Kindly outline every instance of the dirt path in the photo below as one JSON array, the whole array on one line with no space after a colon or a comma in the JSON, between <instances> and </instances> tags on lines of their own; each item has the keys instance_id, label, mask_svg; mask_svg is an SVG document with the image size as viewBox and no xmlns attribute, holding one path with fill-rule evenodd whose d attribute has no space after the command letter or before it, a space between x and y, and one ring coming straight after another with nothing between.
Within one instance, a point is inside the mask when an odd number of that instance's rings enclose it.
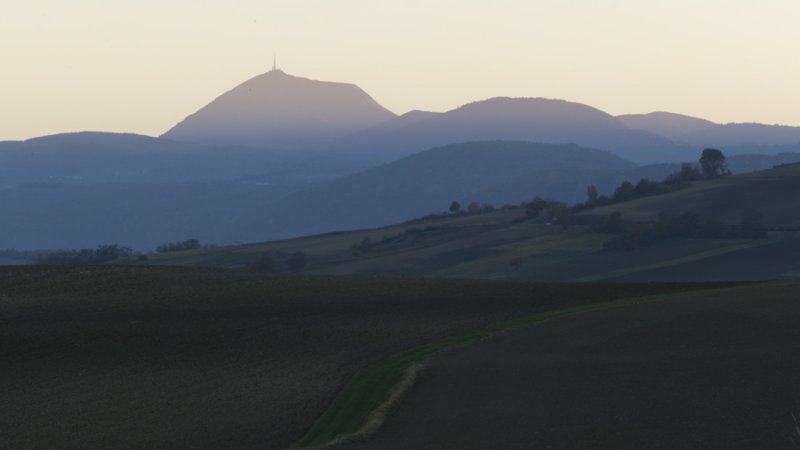
<instances>
[{"instance_id":1,"label":"dirt path","mask_svg":"<svg viewBox=\"0 0 800 450\"><path fill-rule=\"evenodd\" d=\"M352 448L391 449L640 448L795 448L790 441L793 425L790 413L800 414L800 291L797 286L750 287L733 293L621 308L562 318L443 354L433 359L420 373L415 386L379 432L368 441L356 444Z\"/></svg>"}]
</instances>

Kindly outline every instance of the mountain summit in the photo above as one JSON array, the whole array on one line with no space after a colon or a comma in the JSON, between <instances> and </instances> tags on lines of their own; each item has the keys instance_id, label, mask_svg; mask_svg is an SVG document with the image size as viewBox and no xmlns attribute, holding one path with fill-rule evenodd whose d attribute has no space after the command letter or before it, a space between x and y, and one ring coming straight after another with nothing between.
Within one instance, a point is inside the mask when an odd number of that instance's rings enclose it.
<instances>
[{"instance_id":1,"label":"mountain summit","mask_svg":"<svg viewBox=\"0 0 800 450\"><path fill-rule=\"evenodd\" d=\"M380 149L387 153L407 155L431 148L460 142L501 140L559 144L572 144L609 151L624 158L637 162L649 162L665 160L680 160L686 157L694 157L696 150L682 148L664 137L645 131L631 129L618 119L600 110L584 104L560 100L541 98L519 98L497 97L467 104L444 113L430 113L418 112L412 116L405 115L343 139L337 143L341 147L355 149Z\"/></svg>"},{"instance_id":2,"label":"mountain summit","mask_svg":"<svg viewBox=\"0 0 800 450\"><path fill-rule=\"evenodd\" d=\"M292 148L314 146L326 141L395 118L395 114L380 105L359 87L351 84L317 81L289 75L277 68L249 80L222 95L172 128L162 136L169 139L215 145L247 145L276 148Z\"/></svg>"}]
</instances>

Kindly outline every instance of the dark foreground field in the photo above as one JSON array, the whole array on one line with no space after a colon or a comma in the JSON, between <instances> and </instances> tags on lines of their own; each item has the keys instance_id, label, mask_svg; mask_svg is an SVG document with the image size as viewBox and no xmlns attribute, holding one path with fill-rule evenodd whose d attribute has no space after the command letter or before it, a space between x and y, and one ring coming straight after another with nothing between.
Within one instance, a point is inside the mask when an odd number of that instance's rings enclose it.
<instances>
[{"instance_id":1,"label":"dark foreground field","mask_svg":"<svg viewBox=\"0 0 800 450\"><path fill-rule=\"evenodd\" d=\"M283 448L302 436L357 371L390 355L433 340L464 333L486 325L544 311L626 297L698 289L699 285L561 285L432 280L279 277L224 270L161 268L69 268L21 267L0 270L0 449L179 448Z\"/></svg>"},{"instance_id":2,"label":"dark foreground field","mask_svg":"<svg viewBox=\"0 0 800 450\"><path fill-rule=\"evenodd\" d=\"M790 439L797 436L791 414L800 415L800 283L750 286L718 293L695 293L657 302L595 311L558 318L470 346L441 353L420 370L415 385L374 438L351 447L367 449L512 449L535 448L581 449L593 448L624 449L662 448L667 449L771 449L800 447Z\"/></svg>"}]
</instances>

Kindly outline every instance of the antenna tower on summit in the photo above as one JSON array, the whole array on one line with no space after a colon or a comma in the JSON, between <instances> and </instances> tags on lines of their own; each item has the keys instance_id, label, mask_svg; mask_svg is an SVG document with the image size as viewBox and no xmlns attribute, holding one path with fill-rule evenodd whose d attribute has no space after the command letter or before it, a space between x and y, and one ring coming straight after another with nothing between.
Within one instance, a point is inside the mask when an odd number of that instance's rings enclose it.
<instances>
[{"instance_id":1,"label":"antenna tower on summit","mask_svg":"<svg viewBox=\"0 0 800 450\"><path fill-rule=\"evenodd\" d=\"M276 60L276 55L274 55L273 58L273 64L272 69L273 71L277 71L278 70Z\"/></svg>"}]
</instances>

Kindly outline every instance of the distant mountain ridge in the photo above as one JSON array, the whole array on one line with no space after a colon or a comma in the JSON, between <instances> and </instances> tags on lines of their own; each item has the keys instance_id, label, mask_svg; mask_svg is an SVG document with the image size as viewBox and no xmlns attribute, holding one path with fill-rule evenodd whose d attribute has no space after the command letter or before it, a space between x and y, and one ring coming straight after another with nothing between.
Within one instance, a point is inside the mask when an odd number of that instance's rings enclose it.
<instances>
[{"instance_id":1,"label":"distant mountain ridge","mask_svg":"<svg viewBox=\"0 0 800 450\"><path fill-rule=\"evenodd\" d=\"M800 127L796 127L777 125L769 125L754 123L731 123L722 125L716 125L689 133L681 137L681 141L702 146L709 146L721 148L739 146L770 146L794 144L800 145Z\"/></svg>"},{"instance_id":2,"label":"distant mountain ridge","mask_svg":"<svg viewBox=\"0 0 800 450\"><path fill-rule=\"evenodd\" d=\"M658 111L646 114L630 114L617 116L617 118L630 128L646 131L666 137L673 140L678 140L689 133L698 132L716 125L715 123L704 119L674 113Z\"/></svg>"},{"instance_id":3,"label":"distant mountain ridge","mask_svg":"<svg viewBox=\"0 0 800 450\"><path fill-rule=\"evenodd\" d=\"M587 105L568 101L539 98L518 98L498 97L471 103L444 113L431 113L419 114L412 120L404 116L362 131L336 142L334 146L338 148L359 149L394 153L401 156L452 143L485 140L517 140L533 142L559 144L572 144L605 150L636 162L649 162L663 160L680 160L692 154L694 150L674 143L664 137L645 131L630 129L618 119L602 111Z\"/></svg>"},{"instance_id":4,"label":"distant mountain ridge","mask_svg":"<svg viewBox=\"0 0 800 450\"><path fill-rule=\"evenodd\" d=\"M78 132L41 137L22 141L0 142L0 187L8 187L23 183L91 184L96 183L171 183L234 180L246 178L255 179L265 176L311 180L345 175L379 163L366 159L363 154L356 157L341 155L335 160L318 152L301 153L234 146L214 147L140 135L96 132Z\"/></svg>"},{"instance_id":5,"label":"distant mountain ridge","mask_svg":"<svg viewBox=\"0 0 800 450\"><path fill-rule=\"evenodd\" d=\"M661 179L676 170L680 161L697 161L703 147L719 147L728 157L729 167L737 173L800 160L800 128L750 124L717 124L703 119L664 112L616 117L591 106L563 100L500 97L474 102L446 112L412 111L396 117L355 85L314 81L274 71L256 77L227 92L159 138L130 134L82 132L0 143L0 230L0 247L72 247L114 242L146 249L164 241L196 237L208 242L260 240L389 224L443 210L453 200L495 204L516 203L537 194L568 202L583 200L587 184L594 184L605 194L622 180Z\"/></svg>"},{"instance_id":6,"label":"distant mountain ridge","mask_svg":"<svg viewBox=\"0 0 800 450\"><path fill-rule=\"evenodd\" d=\"M290 75L280 70L272 70L249 80L223 94L163 134L164 138L216 146L249 146L274 149L309 149L380 154L386 162L434 147L477 140L518 140L577 145L605 150L638 163L674 162L692 158L700 147L738 147L732 153L765 153L771 151L764 146L784 145L800 145L800 127L782 127L757 124L719 124L700 118L667 112L613 116L596 108L580 103L542 98L517 98L499 97L473 102L443 113L413 111L397 116L380 105L363 90L352 84L325 82Z\"/></svg>"},{"instance_id":7,"label":"distant mountain ridge","mask_svg":"<svg viewBox=\"0 0 800 450\"><path fill-rule=\"evenodd\" d=\"M646 114L633 114L616 116L631 129L637 129L661 135L678 143L699 147L711 147L729 149L731 154L754 153L770 153L770 147L792 145L798 146L794 150L800 149L800 127L754 123L734 123L720 124L700 118L665 112L655 112Z\"/></svg>"}]
</instances>

